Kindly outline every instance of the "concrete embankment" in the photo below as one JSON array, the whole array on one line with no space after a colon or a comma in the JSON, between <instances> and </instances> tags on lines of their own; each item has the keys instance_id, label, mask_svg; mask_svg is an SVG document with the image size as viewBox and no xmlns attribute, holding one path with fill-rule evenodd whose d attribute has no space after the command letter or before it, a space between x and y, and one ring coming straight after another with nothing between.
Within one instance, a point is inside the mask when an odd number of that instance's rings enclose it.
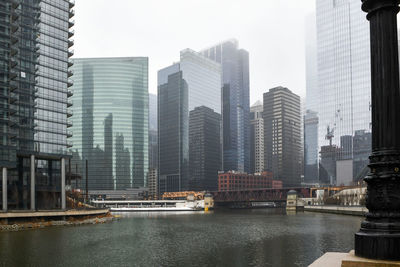
<instances>
[{"instance_id":1,"label":"concrete embankment","mask_svg":"<svg viewBox=\"0 0 400 267\"><path fill-rule=\"evenodd\" d=\"M25 212L14 212L0 213L0 231L15 231L29 229L42 228L52 226L70 226L88 224L98 224L110 222L115 218L109 213L108 209L98 209L96 210L79 210L57 211L47 211Z\"/></svg>"},{"instance_id":2,"label":"concrete embankment","mask_svg":"<svg viewBox=\"0 0 400 267\"><path fill-rule=\"evenodd\" d=\"M368 211L369 210L365 207L357 206L311 206L307 205L303 207L305 211L315 212L330 213L348 215L360 216L364 216Z\"/></svg>"}]
</instances>

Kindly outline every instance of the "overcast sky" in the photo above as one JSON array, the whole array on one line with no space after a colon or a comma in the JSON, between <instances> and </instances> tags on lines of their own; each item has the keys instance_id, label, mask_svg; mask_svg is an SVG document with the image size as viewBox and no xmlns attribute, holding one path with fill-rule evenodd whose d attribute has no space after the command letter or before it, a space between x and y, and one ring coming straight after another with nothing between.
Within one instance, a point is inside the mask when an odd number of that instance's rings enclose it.
<instances>
[{"instance_id":1,"label":"overcast sky","mask_svg":"<svg viewBox=\"0 0 400 267\"><path fill-rule=\"evenodd\" d=\"M198 51L226 39L235 38L239 41L239 46L250 52L250 86L251 104L262 98L262 94L271 88L280 85L284 86L303 97L305 96L305 69L304 22L306 15L315 11L315 0L76 0L75 11L75 57L101 57L144 56L149 57L149 92L157 93L157 71L179 60L179 51L186 48L190 48Z\"/></svg>"}]
</instances>

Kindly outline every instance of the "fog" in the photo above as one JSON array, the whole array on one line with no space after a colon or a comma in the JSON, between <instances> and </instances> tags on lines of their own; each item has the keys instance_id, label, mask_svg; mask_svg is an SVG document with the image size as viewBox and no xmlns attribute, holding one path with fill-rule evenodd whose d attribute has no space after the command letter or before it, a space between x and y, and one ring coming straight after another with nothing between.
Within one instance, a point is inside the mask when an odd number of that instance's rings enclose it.
<instances>
[{"instance_id":1,"label":"fog","mask_svg":"<svg viewBox=\"0 0 400 267\"><path fill-rule=\"evenodd\" d=\"M315 9L315 0L181 0L77 0L75 8L75 57L149 56L149 92L156 93L157 89L156 79L158 70L169 65L173 62L179 61L179 51L186 48L197 50L210 46L226 39L235 38L239 41L239 46L250 52L250 86L251 104L262 97L262 93L275 86L282 85L303 97L305 96L305 56L304 23L305 17Z\"/></svg>"}]
</instances>

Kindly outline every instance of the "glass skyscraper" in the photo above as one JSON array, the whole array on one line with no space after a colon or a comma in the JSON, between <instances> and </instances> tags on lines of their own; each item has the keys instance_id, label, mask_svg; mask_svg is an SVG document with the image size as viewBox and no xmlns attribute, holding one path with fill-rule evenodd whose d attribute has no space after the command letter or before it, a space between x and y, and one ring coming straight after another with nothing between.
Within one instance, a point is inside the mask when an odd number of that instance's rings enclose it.
<instances>
[{"instance_id":1,"label":"glass skyscraper","mask_svg":"<svg viewBox=\"0 0 400 267\"><path fill-rule=\"evenodd\" d=\"M218 173L221 169L220 123L221 123L220 114L205 106L200 106L190 111L189 118L189 183L188 190L192 191L202 191L206 190L210 191L214 191L218 189Z\"/></svg>"},{"instance_id":2,"label":"glass skyscraper","mask_svg":"<svg viewBox=\"0 0 400 267\"><path fill-rule=\"evenodd\" d=\"M68 109L73 103L68 99L73 93L68 89L72 84L71 77L72 73L69 69L73 63L68 59L74 54L70 49L73 45L73 41L69 39L75 34L70 28L75 24L71 19L74 15L74 2L63 0L44 1L38 0L7 0L0 3L0 133L0 165L3 169L2 176L2 200L3 210L12 209L42 209L65 208L65 159L68 158L67 150L71 143L66 139L72 135L68 130L71 125L67 119L73 115Z\"/></svg>"},{"instance_id":3,"label":"glass skyscraper","mask_svg":"<svg viewBox=\"0 0 400 267\"><path fill-rule=\"evenodd\" d=\"M232 170L250 172L250 123L249 74L249 55L246 50L238 48L238 40L232 39L200 51L204 56L213 60L221 64L222 68L222 88L223 86L222 101L223 105L222 110L223 132L223 169L226 171Z\"/></svg>"},{"instance_id":4,"label":"glass skyscraper","mask_svg":"<svg viewBox=\"0 0 400 267\"><path fill-rule=\"evenodd\" d=\"M187 186L186 184L188 177L189 160L188 111L188 85L183 79L182 72L178 63L158 71L158 137L159 151L158 162L159 195L165 192L173 192L180 191Z\"/></svg>"},{"instance_id":5,"label":"glass skyscraper","mask_svg":"<svg viewBox=\"0 0 400 267\"><path fill-rule=\"evenodd\" d=\"M318 117L317 113L311 110L307 110L303 118L304 122L304 182L307 184L314 184L319 183L319 173L318 169L319 161L318 132Z\"/></svg>"},{"instance_id":6,"label":"glass skyscraper","mask_svg":"<svg viewBox=\"0 0 400 267\"><path fill-rule=\"evenodd\" d=\"M79 168L85 180L85 163L88 159L89 190L118 190L146 186L146 181L148 169L148 57L128 57L126 58L85 58L75 59L74 69L73 124L73 144L74 162L79 163Z\"/></svg>"},{"instance_id":7,"label":"glass skyscraper","mask_svg":"<svg viewBox=\"0 0 400 267\"><path fill-rule=\"evenodd\" d=\"M307 107L312 107L318 114L319 119L318 142L320 154L320 182L334 184L339 180L346 185L351 183L359 176L353 173L354 169L363 169L367 167L354 166L354 146L353 139L358 131L371 132L370 97L370 55L369 26L364 13L360 11L360 5L357 1L343 0L316 0L317 60L318 90L312 92L307 92ZM365 160L356 159L360 162L368 162Z\"/></svg>"},{"instance_id":8,"label":"glass skyscraper","mask_svg":"<svg viewBox=\"0 0 400 267\"><path fill-rule=\"evenodd\" d=\"M180 52L180 62L163 69L158 72L158 124L159 149L159 179L160 193L168 191L179 191L188 189L189 169L189 112L193 110L197 107L204 106L209 108L217 114L221 114L221 65L215 62L190 49L185 49ZM215 178L217 181L217 172Z\"/></svg>"}]
</instances>

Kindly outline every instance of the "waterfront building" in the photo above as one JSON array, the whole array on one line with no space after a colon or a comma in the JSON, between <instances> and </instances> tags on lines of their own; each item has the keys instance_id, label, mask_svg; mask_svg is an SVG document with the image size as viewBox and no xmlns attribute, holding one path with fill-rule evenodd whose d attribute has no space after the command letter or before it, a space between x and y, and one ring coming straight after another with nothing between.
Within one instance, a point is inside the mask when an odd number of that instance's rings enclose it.
<instances>
[{"instance_id":1,"label":"waterfront building","mask_svg":"<svg viewBox=\"0 0 400 267\"><path fill-rule=\"evenodd\" d=\"M189 120L189 183L188 190L193 191L215 191L218 185L217 181L218 173L221 169L220 133L221 115L209 108L204 106L200 106L190 111Z\"/></svg>"},{"instance_id":2,"label":"waterfront building","mask_svg":"<svg viewBox=\"0 0 400 267\"><path fill-rule=\"evenodd\" d=\"M159 195L165 192L172 192L181 191L182 187L182 181L186 180L188 175L189 153L188 122L188 88L187 84L183 79L179 64L178 63L158 71L158 137L159 151L158 162Z\"/></svg>"},{"instance_id":3,"label":"waterfront building","mask_svg":"<svg viewBox=\"0 0 400 267\"><path fill-rule=\"evenodd\" d=\"M74 69L74 94L73 98L74 104L73 130L74 134L72 151L75 152L74 156L82 162L80 171L83 175L83 181L87 180L84 162L88 161L88 184L89 190L124 190L130 188L146 186L148 167L148 57L128 57L126 58L81 58L75 59Z\"/></svg>"},{"instance_id":4,"label":"waterfront building","mask_svg":"<svg viewBox=\"0 0 400 267\"><path fill-rule=\"evenodd\" d=\"M318 135L318 114L311 110L307 110L303 118L304 120L304 184L315 184L319 183L319 174L318 170L319 160Z\"/></svg>"},{"instance_id":5,"label":"waterfront building","mask_svg":"<svg viewBox=\"0 0 400 267\"><path fill-rule=\"evenodd\" d=\"M158 191L159 193L158 186L158 180L157 173L158 173L157 169L153 168L150 168L148 174L148 197L152 199L158 199Z\"/></svg>"},{"instance_id":6,"label":"waterfront building","mask_svg":"<svg viewBox=\"0 0 400 267\"><path fill-rule=\"evenodd\" d=\"M158 135L157 126L157 95L151 94L149 94L149 149L148 147L149 155L149 169L155 168L156 170L158 167L158 138L157 133Z\"/></svg>"},{"instance_id":7,"label":"waterfront building","mask_svg":"<svg viewBox=\"0 0 400 267\"><path fill-rule=\"evenodd\" d=\"M204 56L218 62L222 67L222 88L223 86L222 98L223 108L222 106L223 150L223 169L226 171L231 170L235 170L243 172L250 172L250 120L249 77L249 54L246 50L238 48L238 40L231 39L208 48L201 51Z\"/></svg>"},{"instance_id":8,"label":"waterfront building","mask_svg":"<svg viewBox=\"0 0 400 267\"><path fill-rule=\"evenodd\" d=\"M221 115L221 65L215 62L190 49L186 49L180 52L180 62L163 69L158 72L158 114L159 174L159 187L160 193L182 191L187 189L189 185L189 112L193 110L197 107L204 106L209 108Z\"/></svg>"},{"instance_id":9,"label":"waterfront building","mask_svg":"<svg viewBox=\"0 0 400 267\"><path fill-rule=\"evenodd\" d=\"M68 118L72 115L68 109L72 104L69 98L73 93L68 89L73 83L69 80L73 73L68 69L72 64L69 58L74 54L70 49L73 45L71 27L75 24L71 19L74 15L74 3L63 0L55 0L51 2L21 0L23 1L1 1L0 6L0 146L0 165L2 169L1 200L3 211L19 209L65 209L66 205L65 192L65 162L68 157L67 149L70 145L68 138L72 135L68 129L71 125Z\"/></svg>"},{"instance_id":10,"label":"waterfront building","mask_svg":"<svg viewBox=\"0 0 400 267\"><path fill-rule=\"evenodd\" d=\"M274 180L272 172L268 171L264 171L261 173L250 174L233 171L229 171L227 172L220 172L218 175L218 191L246 190L253 189L259 189L270 188L277 189L282 188L283 183L279 180Z\"/></svg>"},{"instance_id":11,"label":"waterfront building","mask_svg":"<svg viewBox=\"0 0 400 267\"><path fill-rule=\"evenodd\" d=\"M300 102L300 97L292 92L288 89L283 87L277 87L269 90L269 92L264 93L263 109L264 127L264 168L273 172L274 179L282 181L285 187L300 186L301 164L301 135Z\"/></svg>"},{"instance_id":12,"label":"waterfront building","mask_svg":"<svg viewBox=\"0 0 400 267\"><path fill-rule=\"evenodd\" d=\"M264 121L262 115L263 109L263 105L261 101L257 101L256 103L251 106L250 111L250 143L251 152L250 157L250 167L251 165L250 172L253 173L261 173L264 169Z\"/></svg>"},{"instance_id":13,"label":"waterfront building","mask_svg":"<svg viewBox=\"0 0 400 267\"><path fill-rule=\"evenodd\" d=\"M356 1L345 0L341 1L317 0L316 5L317 66L318 86L307 87L307 106L317 112L319 118L318 145L321 152L323 147L330 143L339 148L335 157L337 162L337 169L341 171L333 176L330 182L335 184L339 181L352 180L360 174L353 173L354 167L354 155L352 139L357 131L371 132L371 112L370 108L371 100L371 83L369 26L364 14L360 10L360 4ZM333 175L330 165L324 165L321 159L320 173ZM314 70L307 69L307 76L314 76ZM358 163L368 161L366 157L364 161L357 159ZM357 170L363 170L363 166L357 166ZM328 178L324 176L322 180Z\"/></svg>"}]
</instances>

